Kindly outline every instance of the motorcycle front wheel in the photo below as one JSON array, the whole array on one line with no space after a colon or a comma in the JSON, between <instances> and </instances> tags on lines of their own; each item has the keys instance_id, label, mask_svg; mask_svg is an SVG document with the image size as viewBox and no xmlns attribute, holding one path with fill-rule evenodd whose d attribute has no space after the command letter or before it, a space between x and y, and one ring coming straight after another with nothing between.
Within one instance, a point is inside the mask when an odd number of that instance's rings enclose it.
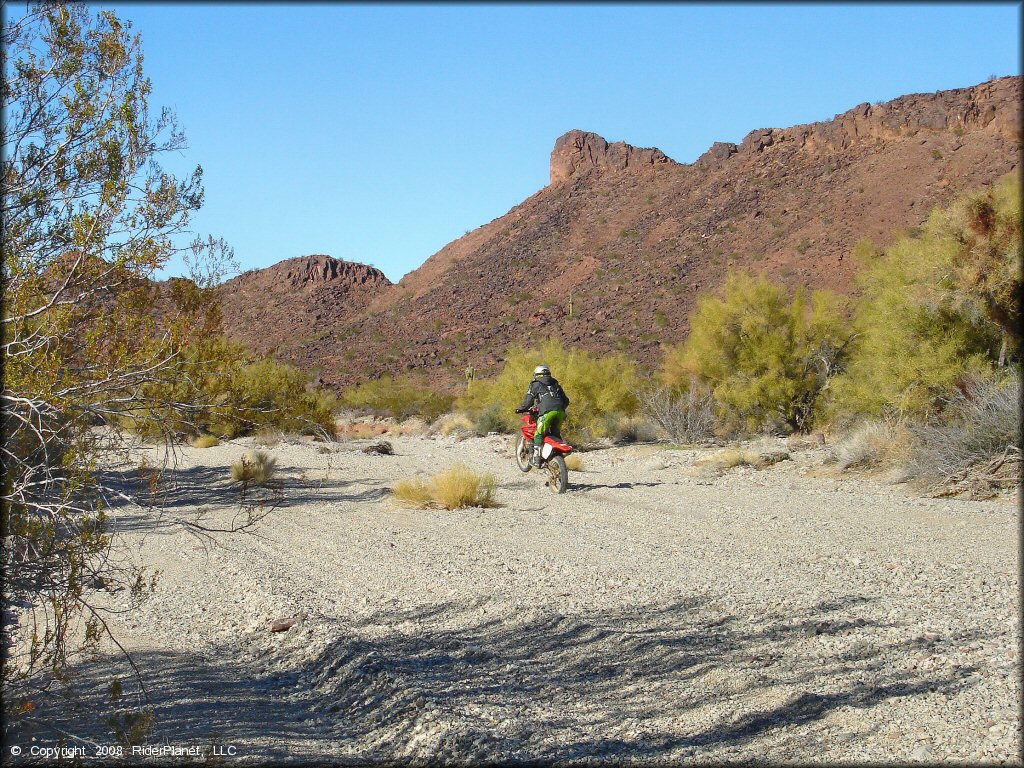
<instances>
[{"instance_id":1,"label":"motorcycle front wheel","mask_svg":"<svg viewBox=\"0 0 1024 768\"><path fill-rule=\"evenodd\" d=\"M553 492L561 494L565 492L567 488L568 482L567 468L563 456L559 454L554 454L547 462L548 478L547 485Z\"/></svg>"},{"instance_id":2,"label":"motorcycle front wheel","mask_svg":"<svg viewBox=\"0 0 1024 768\"><path fill-rule=\"evenodd\" d=\"M522 472L529 472L532 467L530 462L532 455L532 450L533 446L532 442L527 442L521 433L515 447L517 465Z\"/></svg>"}]
</instances>

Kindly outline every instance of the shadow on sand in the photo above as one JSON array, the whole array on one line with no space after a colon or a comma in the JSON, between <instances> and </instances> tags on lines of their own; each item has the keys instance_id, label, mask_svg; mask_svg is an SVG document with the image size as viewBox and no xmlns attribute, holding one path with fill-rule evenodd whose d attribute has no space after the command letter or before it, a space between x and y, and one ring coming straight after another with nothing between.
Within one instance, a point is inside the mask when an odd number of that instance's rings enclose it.
<instances>
[{"instance_id":1,"label":"shadow on sand","mask_svg":"<svg viewBox=\"0 0 1024 768\"><path fill-rule=\"evenodd\" d=\"M315 629L329 640L321 652L279 672L269 673L263 661L244 661L216 647L195 656L153 651L136 654L157 718L153 742L175 744L229 743L258 760L342 761L347 748L354 748L364 760L404 762L418 748L459 763L579 760L583 759L672 761L725 754L732 748L766 749L782 733L792 747L813 734L815 724L837 709L870 709L891 700L938 692L950 695L971 684L974 667L923 670L912 664L913 654L928 644L924 640L892 641L892 627L863 617L877 612L864 597L852 596L787 615L777 612L757 619L717 613L698 600L638 609L574 614L490 615L488 604L442 604L416 610L380 612L358 623L324 620ZM79 669L83 701L100 701L113 674L123 674L123 662L105 657ZM84 711L51 713L63 728L102 733L101 726ZM304 646L303 624L273 638L278 645ZM970 642L984 635L968 632L950 642Z\"/></svg>"},{"instance_id":2,"label":"shadow on sand","mask_svg":"<svg viewBox=\"0 0 1024 768\"><path fill-rule=\"evenodd\" d=\"M136 501L142 507L133 512L131 506L122 503L116 510L113 527L119 532L156 530L175 525L182 519L194 519L197 513L214 511L222 518L230 518L248 507L258 506L262 501L278 510L319 502L375 502L387 497L390 489L378 479L372 478L308 480L299 469L279 465L274 478L281 483L281 492L278 498L269 490L257 487L251 488L242 496L240 483L230 481L229 469L224 466L198 466L165 472L158 484L150 485L147 476L137 470L104 473L101 478L105 486Z\"/></svg>"}]
</instances>

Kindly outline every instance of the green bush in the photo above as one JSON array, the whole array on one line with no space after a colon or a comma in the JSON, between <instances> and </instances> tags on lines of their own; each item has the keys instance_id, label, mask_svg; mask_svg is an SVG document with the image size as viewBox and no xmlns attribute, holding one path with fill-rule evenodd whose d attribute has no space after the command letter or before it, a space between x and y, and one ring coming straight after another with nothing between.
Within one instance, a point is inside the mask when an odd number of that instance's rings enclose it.
<instances>
[{"instance_id":1,"label":"green bush","mask_svg":"<svg viewBox=\"0 0 1024 768\"><path fill-rule=\"evenodd\" d=\"M471 381L467 391L455 404L475 419L488 411L494 414L493 423L500 423L504 431L513 432L518 428L519 418L513 411L520 404L533 377L533 370L540 362L549 365L555 378L561 383L571 401L564 430L577 433L584 437L603 437L612 434L617 420L634 415L638 408L635 392L637 388L635 365L620 354L595 356L581 350L568 350L556 340L546 340L537 350L514 347L507 351L504 368L495 378Z\"/></svg>"},{"instance_id":2,"label":"green bush","mask_svg":"<svg viewBox=\"0 0 1024 768\"><path fill-rule=\"evenodd\" d=\"M173 368L174 374L146 386L147 410L127 412L120 421L123 426L149 436L158 428L178 433L204 433L223 438L231 438L252 433L264 428L275 428L288 432L334 436L335 399L328 393L311 388L308 376L296 367L254 354L242 346L219 337L201 341L185 349Z\"/></svg>"},{"instance_id":3,"label":"green bush","mask_svg":"<svg viewBox=\"0 0 1024 768\"><path fill-rule=\"evenodd\" d=\"M966 195L947 210L935 210L916 237L903 236L882 254L863 242L854 253L863 266L857 282L862 293L854 314L858 341L851 355L847 371L835 380L831 409L836 415L863 414L919 417L941 411L950 394L967 380L990 377L1001 365L1020 358L1021 284L1020 186L1016 179L1007 177L991 189Z\"/></svg>"},{"instance_id":4,"label":"green bush","mask_svg":"<svg viewBox=\"0 0 1024 768\"><path fill-rule=\"evenodd\" d=\"M453 396L433 391L427 384L408 377L398 378L384 376L380 378L368 381L345 390L340 396L340 402L347 407L381 416L390 416L399 420L414 416L418 416L428 422L433 422L441 415L449 411L454 400Z\"/></svg>"},{"instance_id":5,"label":"green bush","mask_svg":"<svg viewBox=\"0 0 1024 768\"><path fill-rule=\"evenodd\" d=\"M486 435L492 432L507 433L511 431L502 416L500 407L495 405L488 408L477 415L474 421L474 430L481 435Z\"/></svg>"},{"instance_id":6,"label":"green bush","mask_svg":"<svg viewBox=\"0 0 1024 768\"><path fill-rule=\"evenodd\" d=\"M665 349L661 375L667 385L684 390L692 379L711 386L721 422L729 429L785 428L804 431L812 425L820 394L841 363L850 334L845 330L838 310L839 298L825 291L812 293L809 305L801 288L790 301L783 287L740 272L730 272L719 294L700 297L689 336L683 345Z\"/></svg>"}]
</instances>

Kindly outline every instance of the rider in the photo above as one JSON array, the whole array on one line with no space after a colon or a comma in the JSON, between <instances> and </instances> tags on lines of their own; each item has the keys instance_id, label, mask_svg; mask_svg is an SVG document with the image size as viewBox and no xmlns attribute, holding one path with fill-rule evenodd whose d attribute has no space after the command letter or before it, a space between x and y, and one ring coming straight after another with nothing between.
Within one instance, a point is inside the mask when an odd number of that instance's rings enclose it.
<instances>
[{"instance_id":1,"label":"rider","mask_svg":"<svg viewBox=\"0 0 1024 768\"><path fill-rule=\"evenodd\" d=\"M566 417L565 410L569 404L569 399L557 380L553 378L547 365L541 364L534 369L534 377L529 386L525 396L516 413L524 413L536 404L538 411L538 418L531 464L538 468L541 463L541 449L545 433L560 434L560 427Z\"/></svg>"}]
</instances>

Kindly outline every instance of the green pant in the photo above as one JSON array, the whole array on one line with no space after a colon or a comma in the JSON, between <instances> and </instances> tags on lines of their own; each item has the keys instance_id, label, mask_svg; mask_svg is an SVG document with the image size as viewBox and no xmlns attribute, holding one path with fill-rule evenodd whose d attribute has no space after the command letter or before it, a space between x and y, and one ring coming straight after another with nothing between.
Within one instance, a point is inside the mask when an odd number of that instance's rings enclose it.
<instances>
[{"instance_id":1,"label":"green pant","mask_svg":"<svg viewBox=\"0 0 1024 768\"><path fill-rule=\"evenodd\" d=\"M565 411L561 410L553 410L545 413L539 417L533 443L537 446L542 445L545 434L553 433L560 436L560 428L566 417Z\"/></svg>"}]
</instances>

